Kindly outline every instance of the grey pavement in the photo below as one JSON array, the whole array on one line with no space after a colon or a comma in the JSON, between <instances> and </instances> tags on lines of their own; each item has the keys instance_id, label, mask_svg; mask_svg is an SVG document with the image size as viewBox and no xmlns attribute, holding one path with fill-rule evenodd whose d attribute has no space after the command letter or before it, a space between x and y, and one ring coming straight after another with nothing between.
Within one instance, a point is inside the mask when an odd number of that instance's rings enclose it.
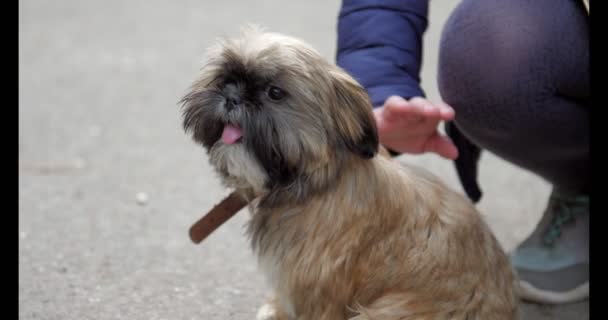
<instances>
[{"instance_id":1,"label":"grey pavement","mask_svg":"<svg viewBox=\"0 0 608 320\"><path fill-rule=\"evenodd\" d=\"M252 319L266 295L266 288L243 233L248 214L243 211L198 246L190 242L187 233L189 226L226 193L207 164L206 155L181 130L177 103L200 68L204 50L219 36L234 34L243 23L251 22L307 40L329 59L334 58L336 19L339 1L235 1L160 1L20 0L19 11L19 319L58 319ZM504 246L510 250L533 229L545 205L550 187L538 178L486 153L482 158L480 177L485 194L479 206ZM435 80L438 41L442 25L457 0L431 1L431 23L426 36L422 81L430 99L438 99ZM558 307L524 306L525 319L588 319L588 302ZM420 164L442 177L449 185L461 191L451 163L433 155L401 156L400 161Z\"/></svg>"}]
</instances>

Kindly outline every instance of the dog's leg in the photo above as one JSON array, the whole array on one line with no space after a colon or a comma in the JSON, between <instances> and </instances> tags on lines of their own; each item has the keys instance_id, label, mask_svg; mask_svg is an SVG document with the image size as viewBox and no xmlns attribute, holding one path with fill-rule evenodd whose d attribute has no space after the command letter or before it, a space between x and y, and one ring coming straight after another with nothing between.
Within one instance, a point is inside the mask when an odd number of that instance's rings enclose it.
<instances>
[{"instance_id":1,"label":"dog's leg","mask_svg":"<svg viewBox=\"0 0 608 320\"><path fill-rule=\"evenodd\" d=\"M258 309L256 316L256 320L290 320L290 318L280 307L274 298L271 298L264 304Z\"/></svg>"},{"instance_id":2,"label":"dog's leg","mask_svg":"<svg viewBox=\"0 0 608 320\"><path fill-rule=\"evenodd\" d=\"M256 320L277 320L277 311L275 305L270 303L265 303L259 308L257 313L256 316Z\"/></svg>"}]
</instances>

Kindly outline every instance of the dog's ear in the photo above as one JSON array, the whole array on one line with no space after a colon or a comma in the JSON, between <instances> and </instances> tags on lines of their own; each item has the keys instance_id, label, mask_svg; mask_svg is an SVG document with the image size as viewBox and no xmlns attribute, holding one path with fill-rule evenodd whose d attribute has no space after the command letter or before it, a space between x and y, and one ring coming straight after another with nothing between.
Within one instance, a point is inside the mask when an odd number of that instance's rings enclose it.
<instances>
[{"instance_id":1,"label":"dog's ear","mask_svg":"<svg viewBox=\"0 0 608 320\"><path fill-rule=\"evenodd\" d=\"M350 76L342 70L338 69L330 72L333 91L335 95L334 104L332 111L335 120L335 124L339 138L350 151L364 158L371 158L375 156L378 151L378 138L376 125L372 110L372 106L368 95L364 88Z\"/></svg>"}]
</instances>

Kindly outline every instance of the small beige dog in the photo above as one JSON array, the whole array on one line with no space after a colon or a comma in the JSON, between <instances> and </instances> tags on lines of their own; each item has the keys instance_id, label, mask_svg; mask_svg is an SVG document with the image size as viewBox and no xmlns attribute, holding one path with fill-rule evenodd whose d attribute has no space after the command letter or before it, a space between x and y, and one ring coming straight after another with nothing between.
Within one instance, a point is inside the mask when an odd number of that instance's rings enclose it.
<instances>
[{"instance_id":1,"label":"small beige dog","mask_svg":"<svg viewBox=\"0 0 608 320\"><path fill-rule=\"evenodd\" d=\"M507 257L481 216L467 199L443 185L437 178L419 168L405 167L378 154L378 139L370 101L364 89L340 68L327 62L313 48L299 40L287 36L250 29L237 38L222 41L209 52L209 61L183 101L184 128L207 149L211 161L226 186L239 190L244 197L253 201L250 207L252 215L248 230L253 248L274 291L273 298L258 311L258 319L333 319L516 319L518 302L513 288L514 275Z\"/></svg>"}]
</instances>

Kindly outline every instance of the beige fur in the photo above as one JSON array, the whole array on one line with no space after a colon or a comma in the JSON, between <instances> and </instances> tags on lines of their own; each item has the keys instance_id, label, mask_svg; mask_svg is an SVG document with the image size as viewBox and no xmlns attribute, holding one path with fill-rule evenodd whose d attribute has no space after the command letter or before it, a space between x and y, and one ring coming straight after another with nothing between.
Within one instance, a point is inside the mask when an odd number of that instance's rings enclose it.
<instances>
[{"instance_id":1,"label":"beige fur","mask_svg":"<svg viewBox=\"0 0 608 320\"><path fill-rule=\"evenodd\" d=\"M468 319L516 319L518 302L513 289L514 275L506 255L474 206L461 195L449 189L431 174L419 168L399 165L380 147L382 156L367 157L365 143L377 140L371 106L364 89L344 71L322 59L316 51L301 41L281 35L251 30L238 38L221 42L210 54L209 63L185 100L192 123L198 124L197 113L212 115L223 110L221 105L196 105L195 94L211 90L221 91L222 84L214 84L214 80L228 73L226 65L237 63L250 74L262 76L285 89L291 95L280 103L264 102L260 110L279 134L263 142L275 146L271 151L281 155L285 164L298 171L288 184L274 184L270 175L264 171L264 162L255 157L249 141L225 147L219 139L209 150L210 158L226 184L242 191L245 196L257 198L251 205L252 216L248 229L254 250L273 290L272 298L260 311L258 319L338 320L345 319ZM243 126L251 125L258 114L242 108L229 116L238 121L243 112L251 112ZM195 139L205 137L205 128L195 127ZM243 136L243 140L263 138Z\"/></svg>"},{"instance_id":2,"label":"beige fur","mask_svg":"<svg viewBox=\"0 0 608 320\"><path fill-rule=\"evenodd\" d=\"M412 167L403 167L382 157L376 157L372 161L354 160L348 164L348 174L338 178L337 188L303 206L255 211L251 225L251 232L266 234L257 251L265 271L271 272L276 291L275 296L281 303L274 305L298 319L436 319L515 319L517 300L512 291L513 275L508 261L498 243L471 204L460 195L448 189L428 173ZM285 217L285 211L298 211Z\"/></svg>"}]
</instances>

